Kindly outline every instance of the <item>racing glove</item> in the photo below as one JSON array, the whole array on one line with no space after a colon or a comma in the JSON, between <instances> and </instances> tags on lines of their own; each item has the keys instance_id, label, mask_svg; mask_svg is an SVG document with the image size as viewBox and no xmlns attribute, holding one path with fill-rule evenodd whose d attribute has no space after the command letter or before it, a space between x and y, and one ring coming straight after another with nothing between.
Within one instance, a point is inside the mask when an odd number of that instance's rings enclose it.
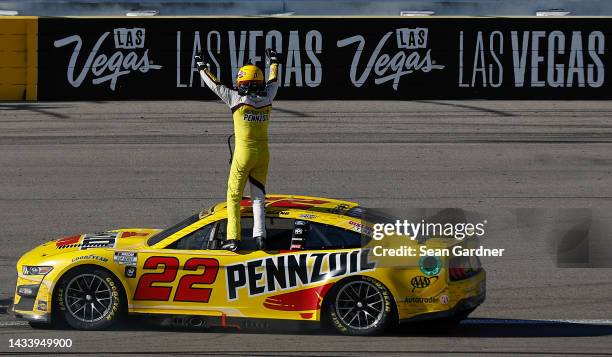
<instances>
[{"instance_id":1,"label":"racing glove","mask_svg":"<svg viewBox=\"0 0 612 357\"><path fill-rule=\"evenodd\" d=\"M278 64L279 62L279 56L277 52L270 48L268 48L265 50L266 62L268 65L273 64Z\"/></svg>"},{"instance_id":2,"label":"racing glove","mask_svg":"<svg viewBox=\"0 0 612 357\"><path fill-rule=\"evenodd\" d=\"M206 62L205 61L202 52L199 52L198 54L194 56L194 57L198 70L206 70L210 71L210 63Z\"/></svg>"}]
</instances>

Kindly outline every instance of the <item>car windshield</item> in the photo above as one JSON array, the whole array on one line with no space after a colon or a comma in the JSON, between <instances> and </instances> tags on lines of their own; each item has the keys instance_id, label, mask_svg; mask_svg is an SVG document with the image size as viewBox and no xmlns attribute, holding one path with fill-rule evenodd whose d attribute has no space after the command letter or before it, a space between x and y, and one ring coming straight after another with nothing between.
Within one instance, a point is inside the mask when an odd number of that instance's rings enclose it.
<instances>
[{"instance_id":1,"label":"car windshield","mask_svg":"<svg viewBox=\"0 0 612 357\"><path fill-rule=\"evenodd\" d=\"M146 243L150 246L154 245L173 234L202 219L210 215L210 210L203 210L168 228L160 232L149 238L150 239Z\"/></svg>"}]
</instances>

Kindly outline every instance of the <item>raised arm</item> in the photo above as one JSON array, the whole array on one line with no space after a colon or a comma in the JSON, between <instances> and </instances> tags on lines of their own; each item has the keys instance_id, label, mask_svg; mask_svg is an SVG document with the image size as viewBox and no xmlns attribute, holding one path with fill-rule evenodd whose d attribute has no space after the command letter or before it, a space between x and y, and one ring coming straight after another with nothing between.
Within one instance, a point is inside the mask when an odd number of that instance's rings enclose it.
<instances>
[{"instance_id":1,"label":"raised arm","mask_svg":"<svg viewBox=\"0 0 612 357\"><path fill-rule=\"evenodd\" d=\"M210 64L205 62L201 53L195 56L196 63L201 77L204 81L207 86L225 103L230 107L232 106L232 98L236 95L235 91L222 84L218 81L216 77L210 70Z\"/></svg>"},{"instance_id":2,"label":"raised arm","mask_svg":"<svg viewBox=\"0 0 612 357\"><path fill-rule=\"evenodd\" d=\"M266 86L266 93L270 99L274 99L276 95L278 88L279 84L277 79L278 63L278 54L272 49L268 48L265 52L266 56L266 60L270 67L269 77Z\"/></svg>"}]
</instances>

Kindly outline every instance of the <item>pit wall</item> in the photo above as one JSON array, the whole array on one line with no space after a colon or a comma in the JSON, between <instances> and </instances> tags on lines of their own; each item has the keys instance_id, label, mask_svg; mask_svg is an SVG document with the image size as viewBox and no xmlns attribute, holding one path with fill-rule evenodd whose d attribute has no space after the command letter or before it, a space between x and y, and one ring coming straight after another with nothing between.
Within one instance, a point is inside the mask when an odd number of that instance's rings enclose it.
<instances>
[{"instance_id":1,"label":"pit wall","mask_svg":"<svg viewBox=\"0 0 612 357\"><path fill-rule=\"evenodd\" d=\"M292 17L158 17L146 18L106 17L0 18L0 34L2 42L0 99L59 101L82 100L145 100L216 99L210 90L203 87L193 60L194 54L202 51L221 82L231 87L240 67L250 59L264 68L264 48L271 47L281 53L278 99L401 100L453 99L609 99L612 95L610 76L611 60L607 42L612 30L612 17L559 17L555 18L511 17Z\"/></svg>"},{"instance_id":2,"label":"pit wall","mask_svg":"<svg viewBox=\"0 0 612 357\"><path fill-rule=\"evenodd\" d=\"M0 17L0 100L21 101L27 100L30 101L37 99L37 66L38 28L38 18L34 17Z\"/></svg>"}]
</instances>

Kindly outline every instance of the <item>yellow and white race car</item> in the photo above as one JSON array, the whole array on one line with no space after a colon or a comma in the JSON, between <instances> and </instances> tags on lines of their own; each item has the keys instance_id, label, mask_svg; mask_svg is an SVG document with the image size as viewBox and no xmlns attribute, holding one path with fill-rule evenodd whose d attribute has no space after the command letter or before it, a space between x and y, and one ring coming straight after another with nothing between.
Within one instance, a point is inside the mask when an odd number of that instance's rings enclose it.
<instances>
[{"instance_id":1,"label":"yellow and white race car","mask_svg":"<svg viewBox=\"0 0 612 357\"><path fill-rule=\"evenodd\" d=\"M268 195L266 199L267 227L266 251L254 250L255 244L251 238L252 216L249 198L242 200L242 239L236 252L217 249L225 238L227 212L224 202L202 211L167 229L121 229L98 233L77 235L48 242L24 254L17 263L18 276L13 308L16 316L30 321L33 326L66 323L74 328L88 330L109 328L127 314L196 318L200 326L236 327L261 326L287 320L331 325L342 333L354 335L375 334L398 322L422 319L457 322L467 317L485 299L485 273L478 260L464 257L422 257L385 259L374 255L372 247L380 243L371 239L372 222L362 220L364 209L356 203L326 198L285 195ZM446 247L463 243L452 239L432 239L433 246ZM420 241L404 240L402 244L419 245Z\"/></svg>"}]
</instances>

